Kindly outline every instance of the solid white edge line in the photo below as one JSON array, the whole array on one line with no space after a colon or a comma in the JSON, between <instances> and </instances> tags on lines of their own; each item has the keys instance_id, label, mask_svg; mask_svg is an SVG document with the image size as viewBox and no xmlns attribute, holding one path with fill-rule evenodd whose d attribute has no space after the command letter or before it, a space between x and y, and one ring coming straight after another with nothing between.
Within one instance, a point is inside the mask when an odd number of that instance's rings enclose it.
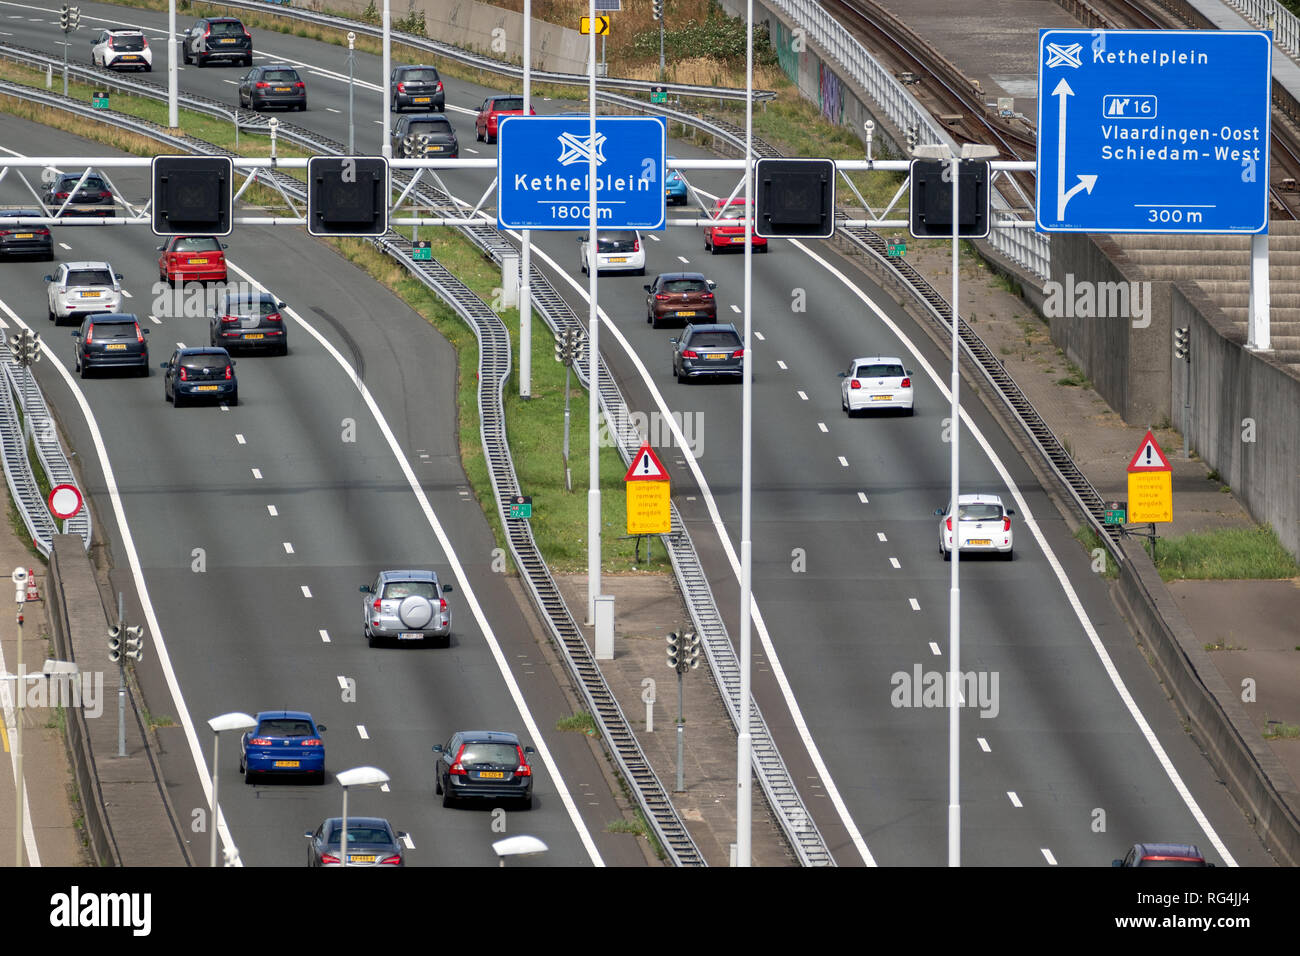
<instances>
[{"instance_id":1,"label":"solid white edge line","mask_svg":"<svg viewBox=\"0 0 1300 956\"><path fill-rule=\"evenodd\" d=\"M11 769L15 782L15 793L17 793L17 753L12 743L17 729L17 715L18 675L9 675L2 647L0 650L0 705L2 705L6 730L10 744L9 748ZM41 864L30 813L31 806L26 785L26 775L24 772L23 791L23 823L24 842L28 865L38 868ZM12 683L13 691L9 690Z\"/></svg>"},{"instance_id":2,"label":"solid white edge line","mask_svg":"<svg viewBox=\"0 0 1300 956\"><path fill-rule=\"evenodd\" d=\"M546 764L561 800L593 864L602 868L605 864L538 727L526 703L493 630L484 613L449 538L446 534L408 460L370 391L341 353L316 329L304 320L290 307L285 312L309 334L333 357L354 384L373 416L399 465L420 508L444 552L491 653L540 756ZM250 275L228 259L226 265L260 291L268 291Z\"/></svg>"},{"instance_id":3,"label":"solid white edge line","mask_svg":"<svg viewBox=\"0 0 1300 956\"><path fill-rule=\"evenodd\" d=\"M1177 792L1203 832L1229 867L1237 864L1192 795L1127 688L1099 637L1059 561L1041 531L1018 487L1002 462L963 407L961 411L962 421L985 453L1021 510L1024 522L1041 549L1087 637L1121 699ZM797 240L789 240L791 245L799 249L837 278L866 304L909 351L921 366L947 402L951 405L951 394L944 382L897 325L864 293L855 286L840 270Z\"/></svg>"},{"instance_id":4,"label":"solid white edge line","mask_svg":"<svg viewBox=\"0 0 1300 956\"><path fill-rule=\"evenodd\" d=\"M51 367L56 369L75 398L87 424L103 474L106 488L137 592L165 681L172 696L204 793L205 807L211 805L212 797L211 778L193 723L190 718L144 578L140 561L126 517L117 483L97 421L84 394L71 374L55 354L46 340L41 339L41 348ZM218 834L226 851L241 865L233 839L220 807L216 810ZM20 328L31 329L1 300L0 307Z\"/></svg>"}]
</instances>

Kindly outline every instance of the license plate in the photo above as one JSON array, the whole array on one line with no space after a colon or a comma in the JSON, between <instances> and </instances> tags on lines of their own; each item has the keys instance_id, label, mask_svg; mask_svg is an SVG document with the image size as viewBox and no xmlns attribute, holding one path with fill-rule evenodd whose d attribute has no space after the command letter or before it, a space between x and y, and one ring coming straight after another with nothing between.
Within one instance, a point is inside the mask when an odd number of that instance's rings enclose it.
<instances>
[{"instance_id":1,"label":"license plate","mask_svg":"<svg viewBox=\"0 0 1300 956\"><path fill-rule=\"evenodd\" d=\"M441 152L448 148L443 145L429 145L426 149L427 152Z\"/></svg>"},{"instance_id":2,"label":"license plate","mask_svg":"<svg viewBox=\"0 0 1300 956\"><path fill-rule=\"evenodd\" d=\"M885 395L872 395L872 401L892 401L892 395L887 394Z\"/></svg>"},{"instance_id":3,"label":"license plate","mask_svg":"<svg viewBox=\"0 0 1300 956\"><path fill-rule=\"evenodd\" d=\"M274 766L278 768L298 768L300 765L300 761L296 760L278 760L274 762Z\"/></svg>"},{"instance_id":4,"label":"license plate","mask_svg":"<svg viewBox=\"0 0 1300 956\"><path fill-rule=\"evenodd\" d=\"M247 333L242 336L246 340L259 340L264 338L264 333Z\"/></svg>"},{"instance_id":5,"label":"license plate","mask_svg":"<svg viewBox=\"0 0 1300 956\"><path fill-rule=\"evenodd\" d=\"M376 859L376 855L367 855L349 854L348 857L350 863L373 863Z\"/></svg>"},{"instance_id":6,"label":"license plate","mask_svg":"<svg viewBox=\"0 0 1300 956\"><path fill-rule=\"evenodd\" d=\"M82 291L79 295L83 298L97 298L101 296L101 291Z\"/></svg>"},{"instance_id":7,"label":"license plate","mask_svg":"<svg viewBox=\"0 0 1300 956\"><path fill-rule=\"evenodd\" d=\"M20 239L29 239L34 238L34 233L20 233L16 234L15 238Z\"/></svg>"},{"instance_id":8,"label":"license plate","mask_svg":"<svg viewBox=\"0 0 1300 956\"><path fill-rule=\"evenodd\" d=\"M226 39L222 39L219 41L223 44L231 44L237 42L237 40L232 38L228 38Z\"/></svg>"},{"instance_id":9,"label":"license plate","mask_svg":"<svg viewBox=\"0 0 1300 956\"><path fill-rule=\"evenodd\" d=\"M209 260L206 258L192 258L187 261L187 264L192 265L201 265L208 264Z\"/></svg>"},{"instance_id":10,"label":"license plate","mask_svg":"<svg viewBox=\"0 0 1300 956\"><path fill-rule=\"evenodd\" d=\"M291 87L275 87L273 91L283 93L291 92Z\"/></svg>"},{"instance_id":11,"label":"license plate","mask_svg":"<svg viewBox=\"0 0 1300 956\"><path fill-rule=\"evenodd\" d=\"M196 387L195 391L201 391L205 392L210 391L215 391L219 390L219 385L200 385Z\"/></svg>"},{"instance_id":12,"label":"license plate","mask_svg":"<svg viewBox=\"0 0 1300 956\"><path fill-rule=\"evenodd\" d=\"M745 240L743 236L739 237L733 237L730 241L733 243L744 243Z\"/></svg>"},{"instance_id":13,"label":"license plate","mask_svg":"<svg viewBox=\"0 0 1300 956\"><path fill-rule=\"evenodd\" d=\"M679 317L694 317L697 313L694 311L680 311L677 313Z\"/></svg>"},{"instance_id":14,"label":"license plate","mask_svg":"<svg viewBox=\"0 0 1300 956\"><path fill-rule=\"evenodd\" d=\"M968 539L967 544L973 546L991 546L991 539Z\"/></svg>"},{"instance_id":15,"label":"license plate","mask_svg":"<svg viewBox=\"0 0 1300 956\"><path fill-rule=\"evenodd\" d=\"M138 61L139 57L132 55L127 55L119 58L123 61Z\"/></svg>"},{"instance_id":16,"label":"license plate","mask_svg":"<svg viewBox=\"0 0 1300 956\"><path fill-rule=\"evenodd\" d=\"M623 263L627 262L627 257L611 257L608 262L615 263Z\"/></svg>"},{"instance_id":17,"label":"license plate","mask_svg":"<svg viewBox=\"0 0 1300 956\"><path fill-rule=\"evenodd\" d=\"M432 97L424 96L422 97L414 97L413 100L414 103L429 103Z\"/></svg>"},{"instance_id":18,"label":"license plate","mask_svg":"<svg viewBox=\"0 0 1300 956\"><path fill-rule=\"evenodd\" d=\"M498 771L483 771L478 774L480 779L504 779L504 772Z\"/></svg>"},{"instance_id":19,"label":"license plate","mask_svg":"<svg viewBox=\"0 0 1300 956\"><path fill-rule=\"evenodd\" d=\"M398 636L399 640L422 640L424 636L422 633L414 632L401 632Z\"/></svg>"},{"instance_id":20,"label":"license plate","mask_svg":"<svg viewBox=\"0 0 1300 956\"><path fill-rule=\"evenodd\" d=\"M729 356L725 353L706 353L705 358L709 360L725 360Z\"/></svg>"},{"instance_id":21,"label":"license plate","mask_svg":"<svg viewBox=\"0 0 1300 956\"><path fill-rule=\"evenodd\" d=\"M105 348L109 351L124 350L128 349L126 344L108 344Z\"/></svg>"}]
</instances>

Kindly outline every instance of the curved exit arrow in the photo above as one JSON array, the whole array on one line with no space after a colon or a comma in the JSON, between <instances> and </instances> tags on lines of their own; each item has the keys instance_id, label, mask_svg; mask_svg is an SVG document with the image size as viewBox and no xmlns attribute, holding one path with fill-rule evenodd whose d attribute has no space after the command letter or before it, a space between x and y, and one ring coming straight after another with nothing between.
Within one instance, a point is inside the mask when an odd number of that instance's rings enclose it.
<instances>
[{"instance_id":1,"label":"curved exit arrow","mask_svg":"<svg viewBox=\"0 0 1300 956\"><path fill-rule=\"evenodd\" d=\"M1078 175L1079 183L1067 191L1065 190L1066 172L1066 123L1068 98L1075 93L1063 77L1050 95L1059 96L1057 203L1057 221L1063 221L1065 217L1065 210L1069 200L1081 190L1091 193L1098 179L1098 175Z\"/></svg>"}]
</instances>

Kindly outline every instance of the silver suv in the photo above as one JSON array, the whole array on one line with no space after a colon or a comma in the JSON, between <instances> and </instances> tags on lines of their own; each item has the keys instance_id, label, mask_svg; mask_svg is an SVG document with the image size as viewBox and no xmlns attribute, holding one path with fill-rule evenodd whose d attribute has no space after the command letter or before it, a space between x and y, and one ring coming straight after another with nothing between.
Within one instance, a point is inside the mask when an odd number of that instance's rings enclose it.
<instances>
[{"instance_id":1,"label":"silver suv","mask_svg":"<svg viewBox=\"0 0 1300 956\"><path fill-rule=\"evenodd\" d=\"M441 647L449 647L451 640L451 611L443 594L452 591L451 585L439 585L436 573L419 570L391 570L381 572L372 584L360 586L360 592L367 596L363 601L363 631L370 647L381 641L425 641L434 638Z\"/></svg>"},{"instance_id":2,"label":"silver suv","mask_svg":"<svg viewBox=\"0 0 1300 956\"><path fill-rule=\"evenodd\" d=\"M43 276L47 284L48 316L57 326L62 320L95 314L120 312L122 302L122 274L115 272L109 262L99 261L62 262L54 274Z\"/></svg>"}]
</instances>

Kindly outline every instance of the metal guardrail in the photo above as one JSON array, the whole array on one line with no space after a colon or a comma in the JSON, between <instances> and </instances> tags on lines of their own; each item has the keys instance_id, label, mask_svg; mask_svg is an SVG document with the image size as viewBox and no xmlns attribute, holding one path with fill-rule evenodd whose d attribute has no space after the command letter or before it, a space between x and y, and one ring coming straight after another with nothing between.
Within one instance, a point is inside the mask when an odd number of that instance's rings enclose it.
<instances>
[{"instance_id":1,"label":"metal guardrail","mask_svg":"<svg viewBox=\"0 0 1300 956\"><path fill-rule=\"evenodd\" d=\"M0 443L3 453L3 468L12 499L20 514L33 544L42 555L49 556L52 545L53 536L58 533L54 520L46 506L27 457L26 436L11 392L6 382L0 385ZM6 366L13 361L6 332L0 329L0 359Z\"/></svg>"},{"instance_id":2,"label":"metal guardrail","mask_svg":"<svg viewBox=\"0 0 1300 956\"><path fill-rule=\"evenodd\" d=\"M1300 61L1300 18L1276 0L1222 0L1226 5L1234 9L1259 29L1272 29L1274 33L1274 43L1294 60Z\"/></svg>"},{"instance_id":3,"label":"metal guardrail","mask_svg":"<svg viewBox=\"0 0 1300 956\"><path fill-rule=\"evenodd\" d=\"M522 79L523 71L521 66L424 37L390 29L391 41L423 50L476 69ZM291 6L277 5L271 10L266 2L248 2L244 0L212 0L208 5L264 12L270 15L299 19L343 31L351 31L378 39L383 35L382 27L361 21ZM653 87L663 87L675 95L716 99L745 100L746 90L727 87L714 87L598 76L599 87L649 93ZM588 86L588 75L556 72L535 69L530 71L533 81L563 85ZM776 91L754 90L754 98L759 101L775 99Z\"/></svg>"}]
</instances>

